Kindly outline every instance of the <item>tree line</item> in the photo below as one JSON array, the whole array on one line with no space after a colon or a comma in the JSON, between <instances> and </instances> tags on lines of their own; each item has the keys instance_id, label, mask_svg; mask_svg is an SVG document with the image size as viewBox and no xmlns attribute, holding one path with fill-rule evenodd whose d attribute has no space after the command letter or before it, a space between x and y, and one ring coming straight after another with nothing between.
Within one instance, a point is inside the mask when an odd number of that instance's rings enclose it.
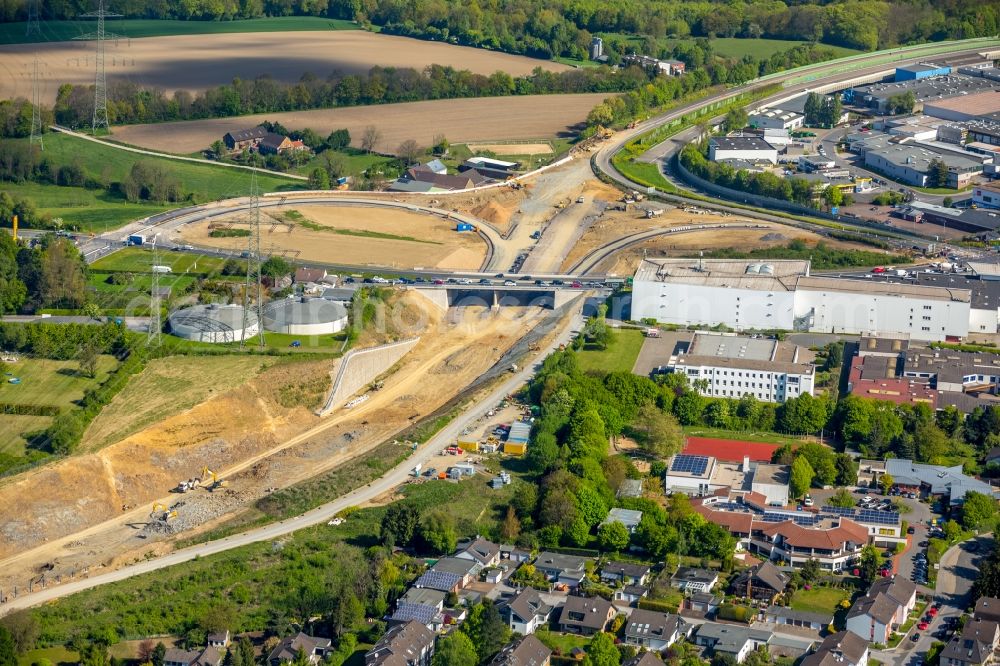
<instances>
[{"instance_id":1,"label":"tree line","mask_svg":"<svg viewBox=\"0 0 1000 666\"><path fill-rule=\"evenodd\" d=\"M588 68L553 73L537 67L531 75L515 77L499 71L488 76L438 65L431 65L424 69L374 67L365 74L334 73L323 79L307 72L295 83L280 82L266 75L250 80L238 79L193 95L183 89L170 94L128 81L110 81L108 85L108 113L111 124L149 123L316 109L442 99L541 94L595 92L615 93L635 89L649 81L653 75L635 66L616 71L606 68ZM59 124L75 128L89 126L93 110L93 90L91 85L64 84L59 87L54 110L54 119ZM0 125L0 129L10 126L17 136L25 136L23 122Z\"/></svg>"},{"instance_id":2,"label":"tree line","mask_svg":"<svg viewBox=\"0 0 1000 666\"><path fill-rule=\"evenodd\" d=\"M585 58L592 35L610 33L642 34L651 38L720 37L768 38L819 41L865 50L915 42L991 35L1000 32L1000 7L995 1L959 0L943 3L928 0L836 0L832 2L780 0L766 3L713 0L682 0L677 2L576 0L479 0L471 5L461 0L445 0L437 3L402 0L192 0L170 4L155 0L121 0L110 3L113 10L131 18L222 20L298 15L324 16L358 21L362 25L378 25L383 31L546 58L557 56ZM46 4L44 19L73 19L94 8L85 0L61 0ZM0 20L26 20L28 3L6 3L0 6Z\"/></svg>"}]
</instances>

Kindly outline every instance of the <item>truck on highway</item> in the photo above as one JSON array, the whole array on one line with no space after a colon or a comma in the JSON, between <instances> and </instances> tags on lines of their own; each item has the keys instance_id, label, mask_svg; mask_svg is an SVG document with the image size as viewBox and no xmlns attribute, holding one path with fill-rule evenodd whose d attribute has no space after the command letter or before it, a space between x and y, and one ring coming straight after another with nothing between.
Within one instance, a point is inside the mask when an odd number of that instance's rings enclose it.
<instances>
[{"instance_id":1,"label":"truck on highway","mask_svg":"<svg viewBox=\"0 0 1000 666\"><path fill-rule=\"evenodd\" d=\"M128 236L126 244L130 246L140 246L144 244L146 240L144 234L134 234Z\"/></svg>"}]
</instances>

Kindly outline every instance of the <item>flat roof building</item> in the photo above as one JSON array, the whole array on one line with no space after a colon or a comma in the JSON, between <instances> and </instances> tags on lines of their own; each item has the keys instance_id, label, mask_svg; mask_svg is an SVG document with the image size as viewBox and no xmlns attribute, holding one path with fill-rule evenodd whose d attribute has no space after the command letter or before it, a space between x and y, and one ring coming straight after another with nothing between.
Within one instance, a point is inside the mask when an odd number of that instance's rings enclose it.
<instances>
[{"instance_id":1,"label":"flat roof building","mask_svg":"<svg viewBox=\"0 0 1000 666\"><path fill-rule=\"evenodd\" d=\"M777 149L762 138L748 135L722 136L710 138L709 147L709 159L715 161L726 159L741 159L756 163L763 162L777 163Z\"/></svg>"},{"instance_id":2,"label":"flat roof building","mask_svg":"<svg viewBox=\"0 0 1000 666\"><path fill-rule=\"evenodd\" d=\"M925 102L923 112L927 115L950 121L989 120L997 120L1000 115L1000 90L987 90L978 93ZM1000 81L993 84L1000 86Z\"/></svg>"},{"instance_id":3,"label":"flat roof building","mask_svg":"<svg viewBox=\"0 0 1000 666\"><path fill-rule=\"evenodd\" d=\"M917 103L914 111L920 111L926 101L934 101L991 90L1000 87L1000 83L982 78L951 74L950 75L886 83L878 83L854 87L845 91L844 96L846 102L859 106L871 108L881 113L888 109L892 97L912 92Z\"/></svg>"},{"instance_id":4,"label":"flat roof building","mask_svg":"<svg viewBox=\"0 0 1000 666\"><path fill-rule=\"evenodd\" d=\"M936 162L943 162L948 168L948 187L959 189L967 186L973 177L982 174L983 166L981 161L949 152L932 150L928 148L907 144L890 144L880 148L866 150L864 156L865 166L884 174L893 180L921 187L927 186L932 175L932 165Z\"/></svg>"}]
</instances>

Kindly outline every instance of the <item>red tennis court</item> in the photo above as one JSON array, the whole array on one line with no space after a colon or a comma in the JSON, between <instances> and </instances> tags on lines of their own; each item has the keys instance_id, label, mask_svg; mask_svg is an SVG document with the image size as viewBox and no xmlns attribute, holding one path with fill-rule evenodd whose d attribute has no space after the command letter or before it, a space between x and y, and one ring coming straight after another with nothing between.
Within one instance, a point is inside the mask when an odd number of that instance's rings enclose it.
<instances>
[{"instance_id":1,"label":"red tennis court","mask_svg":"<svg viewBox=\"0 0 1000 666\"><path fill-rule=\"evenodd\" d=\"M762 462L770 462L772 454L779 446L774 444L736 440L731 440L697 437L688 437L683 453L697 455L712 456L722 461L733 462L742 462L745 456L749 456L751 461Z\"/></svg>"}]
</instances>

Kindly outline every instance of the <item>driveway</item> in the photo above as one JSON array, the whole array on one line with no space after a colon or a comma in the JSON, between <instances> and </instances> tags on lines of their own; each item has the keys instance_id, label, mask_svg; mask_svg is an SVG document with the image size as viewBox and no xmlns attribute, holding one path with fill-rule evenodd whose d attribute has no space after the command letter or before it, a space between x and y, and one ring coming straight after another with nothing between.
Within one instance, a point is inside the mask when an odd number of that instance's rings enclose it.
<instances>
[{"instance_id":1,"label":"driveway","mask_svg":"<svg viewBox=\"0 0 1000 666\"><path fill-rule=\"evenodd\" d=\"M928 630L921 632L918 641L910 640L916 631L912 629L896 648L892 649L873 651L871 657L888 666L913 666L922 662L923 657L935 640L931 635L942 626L945 618L960 616L971 603L971 587L978 573L972 561L991 547L992 536L980 536L951 548L942 556L934 598L941 606L938 614L931 622ZM969 550L969 544L975 542L979 549L974 553Z\"/></svg>"}]
</instances>

